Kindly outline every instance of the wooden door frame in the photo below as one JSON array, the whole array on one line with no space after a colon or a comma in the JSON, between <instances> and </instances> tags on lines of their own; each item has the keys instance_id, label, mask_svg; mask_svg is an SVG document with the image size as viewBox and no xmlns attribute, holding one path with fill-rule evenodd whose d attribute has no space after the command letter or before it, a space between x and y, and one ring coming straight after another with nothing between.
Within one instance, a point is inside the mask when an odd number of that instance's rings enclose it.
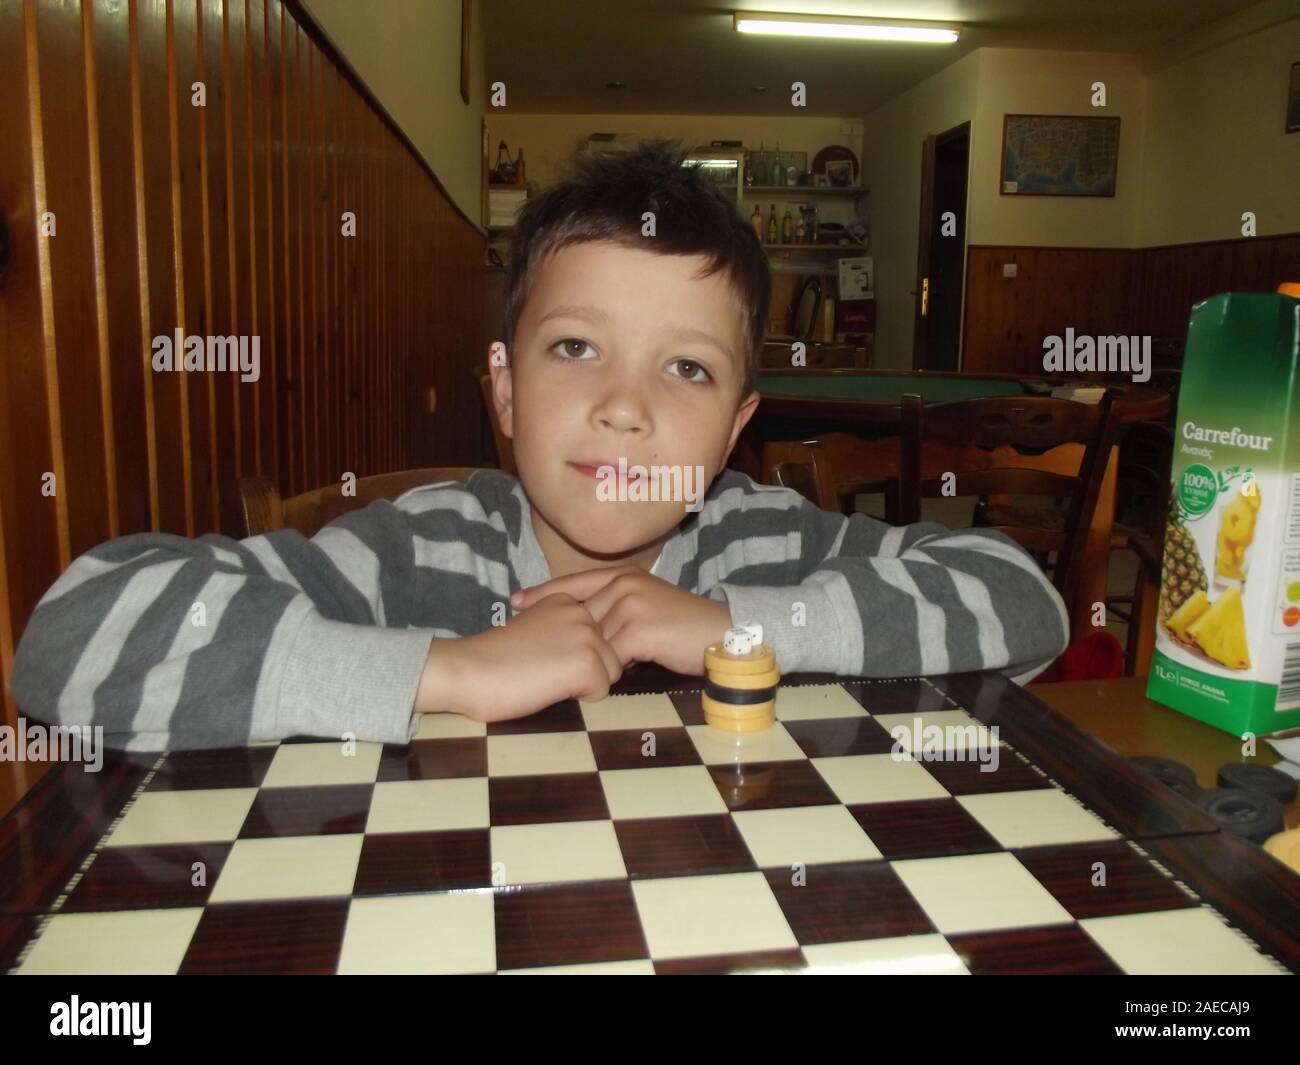
<instances>
[{"instance_id":1,"label":"wooden door frame","mask_svg":"<svg viewBox=\"0 0 1300 1065\"><path fill-rule=\"evenodd\" d=\"M936 134L927 134L922 143L921 199L918 233L918 253L913 293L914 299L914 317L912 363L914 369L924 369L928 337L927 320L929 312L922 314L923 292L928 280L933 234L931 220L933 211L935 158L938 147L963 135L970 147L971 120L967 120ZM968 229L963 219L963 240L968 240ZM969 201L969 155L967 169L967 201ZM959 323L963 317L960 306L958 312ZM963 297L964 293L964 267L963 263ZM967 205L962 204L963 212Z\"/></svg>"}]
</instances>

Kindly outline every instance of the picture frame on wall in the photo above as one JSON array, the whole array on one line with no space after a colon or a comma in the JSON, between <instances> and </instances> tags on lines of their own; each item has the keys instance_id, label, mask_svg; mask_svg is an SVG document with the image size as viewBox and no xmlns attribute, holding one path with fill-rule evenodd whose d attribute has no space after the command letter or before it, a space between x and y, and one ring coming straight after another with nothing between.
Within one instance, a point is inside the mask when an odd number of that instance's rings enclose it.
<instances>
[{"instance_id":1,"label":"picture frame on wall","mask_svg":"<svg viewBox=\"0 0 1300 1065\"><path fill-rule=\"evenodd\" d=\"M1289 82L1286 113L1286 134L1300 132L1300 60L1291 64Z\"/></svg>"},{"instance_id":2,"label":"picture frame on wall","mask_svg":"<svg viewBox=\"0 0 1300 1065\"><path fill-rule=\"evenodd\" d=\"M1004 114L999 190L1002 195L1032 195L1086 197L1115 197L1121 118L1088 116Z\"/></svg>"},{"instance_id":3,"label":"picture frame on wall","mask_svg":"<svg viewBox=\"0 0 1300 1065\"><path fill-rule=\"evenodd\" d=\"M828 184L833 187L851 187L855 181L854 163L850 160L838 160L836 161L828 161L825 166Z\"/></svg>"},{"instance_id":4,"label":"picture frame on wall","mask_svg":"<svg viewBox=\"0 0 1300 1065\"><path fill-rule=\"evenodd\" d=\"M469 105L470 99L469 85L470 75L470 43L473 0L461 0L461 44L460 67L460 93L464 103Z\"/></svg>"}]
</instances>

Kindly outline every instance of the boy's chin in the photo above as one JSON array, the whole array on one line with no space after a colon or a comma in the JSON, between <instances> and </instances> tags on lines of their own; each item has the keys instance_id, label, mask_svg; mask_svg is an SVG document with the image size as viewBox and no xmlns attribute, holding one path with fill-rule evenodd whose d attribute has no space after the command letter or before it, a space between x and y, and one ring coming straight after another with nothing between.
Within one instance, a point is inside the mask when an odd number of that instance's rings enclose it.
<instances>
[{"instance_id":1,"label":"boy's chin","mask_svg":"<svg viewBox=\"0 0 1300 1065\"><path fill-rule=\"evenodd\" d=\"M566 521L559 531L574 546L591 556L613 556L635 553L672 530L686 514L682 503L664 503L602 502L588 508L581 521Z\"/></svg>"}]
</instances>

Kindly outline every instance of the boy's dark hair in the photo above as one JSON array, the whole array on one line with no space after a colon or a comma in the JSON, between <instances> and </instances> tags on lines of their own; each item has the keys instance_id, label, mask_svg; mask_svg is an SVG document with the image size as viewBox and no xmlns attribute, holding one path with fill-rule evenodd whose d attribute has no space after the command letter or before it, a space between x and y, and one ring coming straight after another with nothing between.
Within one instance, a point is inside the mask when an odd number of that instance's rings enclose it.
<instances>
[{"instance_id":1,"label":"boy's dark hair","mask_svg":"<svg viewBox=\"0 0 1300 1065\"><path fill-rule=\"evenodd\" d=\"M745 313L745 371L741 399L754 389L771 297L771 273L763 247L739 208L704 178L698 168L680 165L687 154L678 141L644 140L634 152L615 155L572 155L566 175L540 195L528 201L518 215L513 239L504 311L504 341L508 352L513 352L519 318L545 258L566 246L602 240L668 255L707 255L710 261L701 277L723 270L733 283ZM643 212L655 212L656 236L642 237Z\"/></svg>"}]
</instances>

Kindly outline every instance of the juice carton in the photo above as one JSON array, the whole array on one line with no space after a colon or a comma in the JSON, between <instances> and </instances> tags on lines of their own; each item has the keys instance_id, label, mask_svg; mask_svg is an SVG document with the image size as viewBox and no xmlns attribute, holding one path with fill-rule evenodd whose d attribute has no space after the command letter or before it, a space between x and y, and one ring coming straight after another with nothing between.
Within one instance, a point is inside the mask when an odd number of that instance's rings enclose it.
<instances>
[{"instance_id":1,"label":"juice carton","mask_svg":"<svg viewBox=\"0 0 1300 1065\"><path fill-rule=\"evenodd\" d=\"M1227 293L1206 300L1193 307L1178 401L1170 498L1156 626L1156 644L1146 693L1150 698L1234 734L1265 734L1300 725L1300 299L1285 294Z\"/></svg>"}]
</instances>

